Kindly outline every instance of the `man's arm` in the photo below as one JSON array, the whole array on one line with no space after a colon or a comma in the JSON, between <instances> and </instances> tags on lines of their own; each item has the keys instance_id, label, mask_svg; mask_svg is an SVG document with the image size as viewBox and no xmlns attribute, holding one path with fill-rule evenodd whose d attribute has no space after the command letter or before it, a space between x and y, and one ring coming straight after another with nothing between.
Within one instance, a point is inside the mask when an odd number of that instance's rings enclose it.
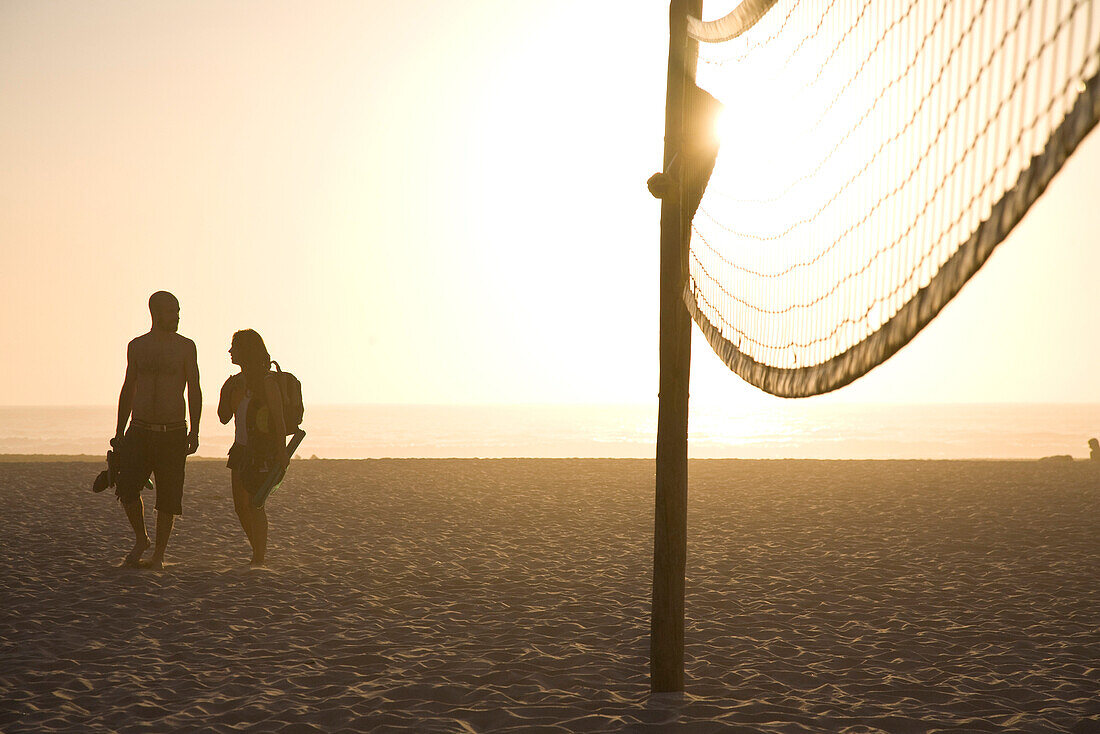
<instances>
[{"instance_id":1,"label":"man's arm","mask_svg":"<svg viewBox=\"0 0 1100 734\"><path fill-rule=\"evenodd\" d=\"M187 389L187 399L190 418L190 430L188 438L188 454L194 454L197 450L199 443L199 429L202 407L202 399L197 362L197 351L194 343L188 340L188 354L185 361L185 369Z\"/></svg>"},{"instance_id":2,"label":"man's arm","mask_svg":"<svg viewBox=\"0 0 1100 734\"><path fill-rule=\"evenodd\" d=\"M120 439L124 434L132 410L135 391L135 382L132 371L132 353L134 348L132 342L127 349L127 363L124 380L119 397L115 438Z\"/></svg>"}]
</instances>

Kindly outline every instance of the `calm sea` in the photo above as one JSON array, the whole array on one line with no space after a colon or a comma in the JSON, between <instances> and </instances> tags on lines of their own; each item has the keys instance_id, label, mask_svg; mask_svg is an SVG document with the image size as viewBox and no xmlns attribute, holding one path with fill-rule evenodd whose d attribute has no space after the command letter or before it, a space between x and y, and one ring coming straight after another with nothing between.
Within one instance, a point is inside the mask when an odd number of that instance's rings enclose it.
<instances>
[{"instance_id":1,"label":"calm sea","mask_svg":"<svg viewBox=\"0 0 1100 734\"><path fill-rule=\"evenodd\" d=\"M1087 439L1100 435L1100 405L890 405L810 404L791 402L735 414L691 406L690 456L698 458L1030 458L1059 454L1087 457ZM308 406L303 427L309 434L297 454L303 458L452 457L654 457L657 406L382 406ZM115 423L113 407L20 407L0 407L0 454L102 454ZM220 426L213 407L206 407L202 423L200 456L223 456L232 441L231 426Z\"/></svg>"}]
</instances>

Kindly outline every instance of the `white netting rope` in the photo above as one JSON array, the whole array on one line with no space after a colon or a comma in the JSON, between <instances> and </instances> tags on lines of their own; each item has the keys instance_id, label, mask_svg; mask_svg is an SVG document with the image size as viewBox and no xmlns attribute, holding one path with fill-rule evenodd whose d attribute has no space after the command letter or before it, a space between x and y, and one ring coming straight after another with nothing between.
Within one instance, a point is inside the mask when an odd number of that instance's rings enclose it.
<instances>
[{"instance_id":1,"label":"white netting rope","mask_svg":"<svg viewBox=\"0 0 1100 734\"><path fill-rule=\"evenodd\" d=\"M739 15L692 26L694 36L732 37L725 43L700 43L697 84L725 104L718 158L692 227L686 302L716 352L742 377L771 393L792 397L816 394L841 387L886 359L904 345L949 301L1025 213L1100 116L1100 19L1092 0L911 0L899 3L841 0L816 5L796 0L751 0Z\"/></svg>"}]
</instances>

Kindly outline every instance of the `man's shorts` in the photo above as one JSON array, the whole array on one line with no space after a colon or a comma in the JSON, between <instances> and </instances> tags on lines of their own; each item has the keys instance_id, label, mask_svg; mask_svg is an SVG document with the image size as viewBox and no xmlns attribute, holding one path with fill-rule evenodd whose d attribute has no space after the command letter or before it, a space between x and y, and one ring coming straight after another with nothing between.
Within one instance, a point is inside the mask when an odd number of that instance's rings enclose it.
<instances>
[{"instance_id":1,"label":"man's shorts","mask_svg":"<svg viewBox=\"0 0 1100 734\"><path fill-rule=\"evenodd\" d=\"M173 515L181 515L185 460L187 455L188 443L186 428L162 432L143 429L131 425L126 432L119 458L120 470L116 485L116 495L125 506L139 499L140 493L151 473L155 477L156 500L155 509L160 512L167 512Z\"/></svg>"}]
</instances>

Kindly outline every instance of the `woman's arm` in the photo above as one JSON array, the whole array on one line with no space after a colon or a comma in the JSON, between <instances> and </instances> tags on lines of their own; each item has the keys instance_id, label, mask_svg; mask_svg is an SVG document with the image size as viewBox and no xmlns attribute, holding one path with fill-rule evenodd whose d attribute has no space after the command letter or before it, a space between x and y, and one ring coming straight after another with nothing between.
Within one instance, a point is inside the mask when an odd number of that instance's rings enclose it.
<instances>
[{"instance_id":1,"label":"woman's arm","mask_svg":"<svg viewBox=\"0 0 1100 734\"><path fill-rule=\"evenodd\" d=\"M232 403L232 396L234 385L237 375L233 375L226 380L221 389L219 403L217 411L219 420L223 425L228 423L232 418L234 413L235 407Z\"/></svg>"}]
</instances>

